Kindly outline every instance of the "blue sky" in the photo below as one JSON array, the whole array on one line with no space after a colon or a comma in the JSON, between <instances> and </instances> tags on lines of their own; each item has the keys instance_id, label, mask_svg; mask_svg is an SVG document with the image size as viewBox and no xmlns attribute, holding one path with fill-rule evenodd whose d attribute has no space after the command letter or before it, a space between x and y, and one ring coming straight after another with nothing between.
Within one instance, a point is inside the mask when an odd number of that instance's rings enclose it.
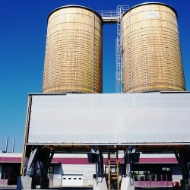
<instances>
[{"instance_id":1,"label":"blue sky","mask_svg":"<svg viewBox=\"0 0 190 190\"><path fill-rule=\"evenodd\" d=\"M41 93L42 85L43 67L44 63L45 47L47 24L47 18L51 11L60 6L71 4L76 4L85 6L95 10L115 10L118 5L128 5L131 7L137 4L147 2L140 0L68 0L1 0L0 3L0 81L0 150L4 150L6 136L9 136L9 146L8 151L11 151L11 143L14 138L16 142L15 152L21 152L22 150L26 112L28 93ZM179 18L178 20L181 46L186 85L187 90L190 91L190 6L190 0L163 0L159 2L165 3L175 8L178 13ZM116 25L111 24L103 26L103 93L115 93L115 49Z\"/></svg>"}]
</instances>

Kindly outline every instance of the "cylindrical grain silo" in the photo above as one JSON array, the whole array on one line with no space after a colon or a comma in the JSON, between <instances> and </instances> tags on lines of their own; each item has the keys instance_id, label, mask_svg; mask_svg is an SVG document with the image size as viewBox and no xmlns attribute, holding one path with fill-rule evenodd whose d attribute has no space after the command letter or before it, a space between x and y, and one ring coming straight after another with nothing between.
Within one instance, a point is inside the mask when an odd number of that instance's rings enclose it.
<instances>
[{"instance_id":1,"label":"cylindrical grain silo","mask_svg":"<svg viewBox=\"0 0 190 190\"><path fill-rule=\"evenodd\" d=\"M123 48L123 92L142 92L165 91L181 91L185 90L185 85L179 39L177 19L177 14L175 10L169 6L161 3L145 3L136 6L127 11L123 16L122 22Z\"/></svg>"},{"instance_id":2,"label":"cylindrical grain silo","mask_svg":"<svg viewBox=\"0 0 190 190\"><path fill-rule=\"evenodd\" d=\"M70 5L58 8L52 12L49 16L48 20L48 24L46 44L46 50L44 67L43 84L43 93L102 93L102 19L97 13L92 10L85 7L80 6L76 5Z\"/></svg>"}]
</instances>

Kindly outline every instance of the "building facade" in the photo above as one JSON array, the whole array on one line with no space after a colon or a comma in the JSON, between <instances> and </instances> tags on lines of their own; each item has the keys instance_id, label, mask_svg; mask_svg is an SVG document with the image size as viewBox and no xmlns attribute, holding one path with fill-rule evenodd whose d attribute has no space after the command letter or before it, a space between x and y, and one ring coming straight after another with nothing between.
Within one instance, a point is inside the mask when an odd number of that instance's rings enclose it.
<instances>
[{"instance_id":1,"label":"building facade","mask_svg":"<svg viewBox=\"0 0 190 190\"><path fill-rule=\"evenodd\" d=\"M172 187L177 184L180 185L180 181L182 178L182 176L180 168L174 154L141 154L140 157L139 162L133 164L131 173L133 177L135 187ZM96 168L95 164L90 164L86 154L55 154L52 161L48 174L49 180L49 185L53 187L86 187L93 188L93 178L96 172ZM0 185L17 185L17 178L20 174L21 158L22 157L21 153L0 153ZM106 156L104 156L104 168L106 173L106 168L107 160ZM120 163L124 162L122 154L119 154L119 159ZM39 173L39 181L40 179L40 171ZM40 170L40 166L38 169Z\"/></svg>"}]
</instances>

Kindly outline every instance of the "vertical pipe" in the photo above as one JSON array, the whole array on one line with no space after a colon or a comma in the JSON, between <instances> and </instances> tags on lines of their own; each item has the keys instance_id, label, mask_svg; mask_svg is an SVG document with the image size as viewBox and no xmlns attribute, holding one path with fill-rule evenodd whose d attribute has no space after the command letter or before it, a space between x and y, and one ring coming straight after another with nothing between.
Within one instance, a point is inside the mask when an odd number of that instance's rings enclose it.
<instances>
[{"instance_id":1,"label":"vertical pipe","mask_svg":"<svg viewBox=\"0 0 190 190\"><path fill-rule=\"evenodd\" d=\"M15 143L15 139L13 139L12 147L12 151L10 152L14 153Z\"/></svg>"},{"instance_id":2,"label":"vertical pipe","mask_svg":"<svg viewBox=\"0 0 190 190\"><path fill-rule=\"evenodd\" d=\"M3 152L7 153L8 145L9 137L6 138L5 151Z\"/></svg>"}]
</instances>

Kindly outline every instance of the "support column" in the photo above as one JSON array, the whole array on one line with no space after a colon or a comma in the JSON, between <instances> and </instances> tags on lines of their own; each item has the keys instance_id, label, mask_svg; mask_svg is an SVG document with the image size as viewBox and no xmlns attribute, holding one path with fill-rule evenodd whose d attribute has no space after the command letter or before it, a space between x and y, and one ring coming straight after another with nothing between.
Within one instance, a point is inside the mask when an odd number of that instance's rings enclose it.
<instances>
[{"instance_id":1,"label":"support column","mask_svg":"<svg viewBox=\"0 0 190 190\"><path fill-rule=\"evenodd\" d=\"M189 164L190 160L190 152L188 151L178 151L180 152L175 152L175 155L178 162L181 168L183 179L181 182L182 189L189 190L190 190L189 181L190 178L189 173L190 170L188 162Z\"/></svg>"},{"instance_id":2,"label":"support column","mask_svg":"<svg viewBox=\"0 0 190 190\"><path fill-rule=\"evenodd\" d=\"M87 156L88 154L88 159L89 163L95 163L96 169L96 173L93 177L93 190L105 190L109 189L107 187L107 182L105 176L104 166L103 161L103 154L101 149L99 148L101 147L91 147L91 152L88 153Z\"/></svg>"},{"instance_id":3,"label":"support column","mask_svg":"<svg viewBox=\"0 0 190 190\"><path fill-rule=\"evenodd\" d=\"M124 189L126 186L126 190L133 190L135 189L134 184L133 177L132 179L133 163L135 162L139 162L140 152L139 153L136 149L136 147L132 146L133 147L129 147L126 149L125 156L126 172L126 177L125 175L122 179L121 186L121 190L125 190Z\"/></svg>"},{"instance_id":4,"label":"support column","mask_svg":"<svg viewBox=\"0 0 190 190\"><path fill-rule=\"evenodd\" d=\"M50 188L49 187L48 170L49 169L54 153L55 152L41 146L34 146L31 150L29 158L27 163L25 163L25 168L23 174L20 178L17 185L17 189L36 189L37 186L44 189Z\"/></svg>"},{"instance_id":5,"label":"support column","mask_svg":"<svg viewBox=\"0 0 190 190\"><path fill-rule=\"evenodd\" d=\"M43 166L41 171L42 177L41 188L45 189L49 188L49 179L47 175L48 174L48 170L50 166L52 158L53 158L54 152L49 151L51 150L45 150L47 151L42 151L43 159Z\"/></svg>"}]
</instances>

